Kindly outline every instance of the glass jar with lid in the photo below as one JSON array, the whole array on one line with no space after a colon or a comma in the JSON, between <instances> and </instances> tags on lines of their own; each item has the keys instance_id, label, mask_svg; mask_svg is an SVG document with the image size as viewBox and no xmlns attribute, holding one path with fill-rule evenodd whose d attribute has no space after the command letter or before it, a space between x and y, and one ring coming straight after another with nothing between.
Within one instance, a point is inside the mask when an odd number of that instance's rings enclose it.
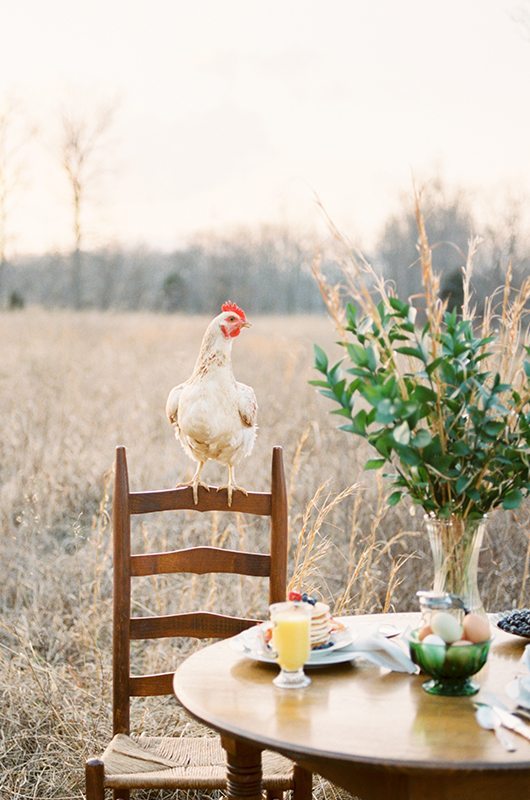
<instances>
[{"instance_id":1,"label":"glass jar with lid","mask_svg":"<svg viewBox=\"0 0 530 800\"><path fill-rule=\"evenodd\" d=\"M415 593L419 600L421 616L421 620L420 627L431 627L433 615L441 611L449 613L457 619L459 623L462 623L463 617L468 611L461 597L452 593L421 590Z\"/></svg>"}]
</instances>

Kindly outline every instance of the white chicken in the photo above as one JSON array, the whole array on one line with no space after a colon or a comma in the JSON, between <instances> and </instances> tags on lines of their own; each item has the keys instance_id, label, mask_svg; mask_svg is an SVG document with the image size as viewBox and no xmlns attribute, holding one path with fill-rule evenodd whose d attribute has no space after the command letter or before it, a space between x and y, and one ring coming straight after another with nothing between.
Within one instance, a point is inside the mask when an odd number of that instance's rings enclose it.
<instances>
[{"instance_id":1,"label":"white chicken","mask_svg":"<svg viewBox=\"0 0 530 800\"><path fill-rule=\"evenodd\" d=\"M192 375L187 380L170 391L166 405L166 414L186 454L198 464L192 483L194 503L198 504L198 486L209 487L200 481L202 470L206 462L211 459L226 465L228 469L228 482L226 487L228 492L228 504L231 506L233 491L238 489L247 492L235 483L234 466L252 452L257 432L257 404L255 394L252 388L235 380L232 368L231 354L233 341L240 333L242 329L250 326L243 311L235 303L227 302L222 306L222 312L212 320L206 330Z\"/></svg>"}]
</instances>

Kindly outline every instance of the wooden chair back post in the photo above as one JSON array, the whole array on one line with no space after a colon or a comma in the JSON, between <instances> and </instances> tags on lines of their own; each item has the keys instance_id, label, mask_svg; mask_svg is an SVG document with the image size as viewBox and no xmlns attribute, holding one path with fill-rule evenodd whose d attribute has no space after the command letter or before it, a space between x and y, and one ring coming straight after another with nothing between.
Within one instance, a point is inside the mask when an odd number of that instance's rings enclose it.
<instances>
[{"instance_id":1,"label":"wooden chair back post","mask_svg":"<svg viewBox=\"0 0 530 800\"><path fill-rule=\"evenodd\" d=\"M269 578L269 603L285 601L287 580L288 534L287 494L281 447L273 447L270 493L236 492L229 507L226 490L217 492L200 490L199 501L195 506L191 487L146 492L130 492L125 448L120 446L116 450L113 510L114 566L113 671L113 734L130 734L130 698L169 694L173 692L173 672L136 676L130 674L130 640L166 637L222 638L234 635L261 621L256 619L199 611L160 616L131 617L131 582L133 577L183 572L198 574L213 573L228 573ZM200 546L159 553L131 554L131 515L174 510L191 510L202 512L215 510L245 513L270 517L270 548L267 554L232 550L208 546Z\"/></svg>"},{"instance_id":2,"label":"wooden chair back post","mask_svg":"<svg viewBox=\"0 0 530 800\"><path fill-rule=\"evenodd\" d=\"M269 599L270 603L280 602L286 600L288 547L288 523L287 494L282 453L282 448L277 446L273 448L271 484L271 546L270 551L274 556L271 560Z\"/></svg>"},{"instance_id":3,"label":"wooden chair back post","mask_svg":"<svg viewBox=\"0 0 530 800\"><path fill-rule=\"evenodd\" d=\"M113 729L114 735L120 733L129 734L130 722L130 697L129 686L130 662L131 574L130 560L131 550L131 521L129 503L129 484L125 448L121 446L116 449L113 507Z\"/></svg>"}]
</instances>

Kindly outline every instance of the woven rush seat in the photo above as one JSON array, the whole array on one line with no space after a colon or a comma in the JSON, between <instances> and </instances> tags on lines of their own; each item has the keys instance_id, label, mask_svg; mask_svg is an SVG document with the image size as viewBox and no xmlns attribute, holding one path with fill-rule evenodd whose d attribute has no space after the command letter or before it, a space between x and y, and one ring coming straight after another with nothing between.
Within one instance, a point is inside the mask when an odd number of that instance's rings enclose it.
<instances>
[{"instance_id":1,"label":"woven rush seat","mask_svg":"<svg viewBox=\"0 0 530 800\"><path fill-rule=\"evenodd\" d=\"M226 756L218 737L185 737L179 738L165 737L131 736L116 734L102 756L105 772L105 787L115 789L153 788L186 789L192 783L198 789L211 790L226 787ZM267 790L286 791L292 788L292 762L278 754L264 751L262 755L263 787Z\"/></svg>"}]
</instances>

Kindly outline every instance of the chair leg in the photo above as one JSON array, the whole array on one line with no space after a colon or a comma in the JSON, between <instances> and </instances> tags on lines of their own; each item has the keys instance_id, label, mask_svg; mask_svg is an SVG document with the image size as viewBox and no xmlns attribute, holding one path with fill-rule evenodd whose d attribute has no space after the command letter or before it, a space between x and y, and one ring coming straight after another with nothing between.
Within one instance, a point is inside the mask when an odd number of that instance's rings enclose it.
<instances>
[{"instance_id":1,"label":"chair leg","mask_svg":"<svg viewBox=\"0 0 530 800\"><path fill-rule=\"evenodd\" d=\"M104 800L105 791L104 790L104 763L99 759L90 759L86 762L85 769L85 775L86 797L87 800Z\"/></svg>"},{"instance_id":2,"label":"chair leg","mask_svg":"<svg viewBox=\"0 0 530 800\"><path fill-rule=\"evenodd\" d=\"M292 800L311 800L312 796L312 773L297 764L294 764L293 771L293 780L294 786L292 796Z\"/></svg>"}]
</instances>

